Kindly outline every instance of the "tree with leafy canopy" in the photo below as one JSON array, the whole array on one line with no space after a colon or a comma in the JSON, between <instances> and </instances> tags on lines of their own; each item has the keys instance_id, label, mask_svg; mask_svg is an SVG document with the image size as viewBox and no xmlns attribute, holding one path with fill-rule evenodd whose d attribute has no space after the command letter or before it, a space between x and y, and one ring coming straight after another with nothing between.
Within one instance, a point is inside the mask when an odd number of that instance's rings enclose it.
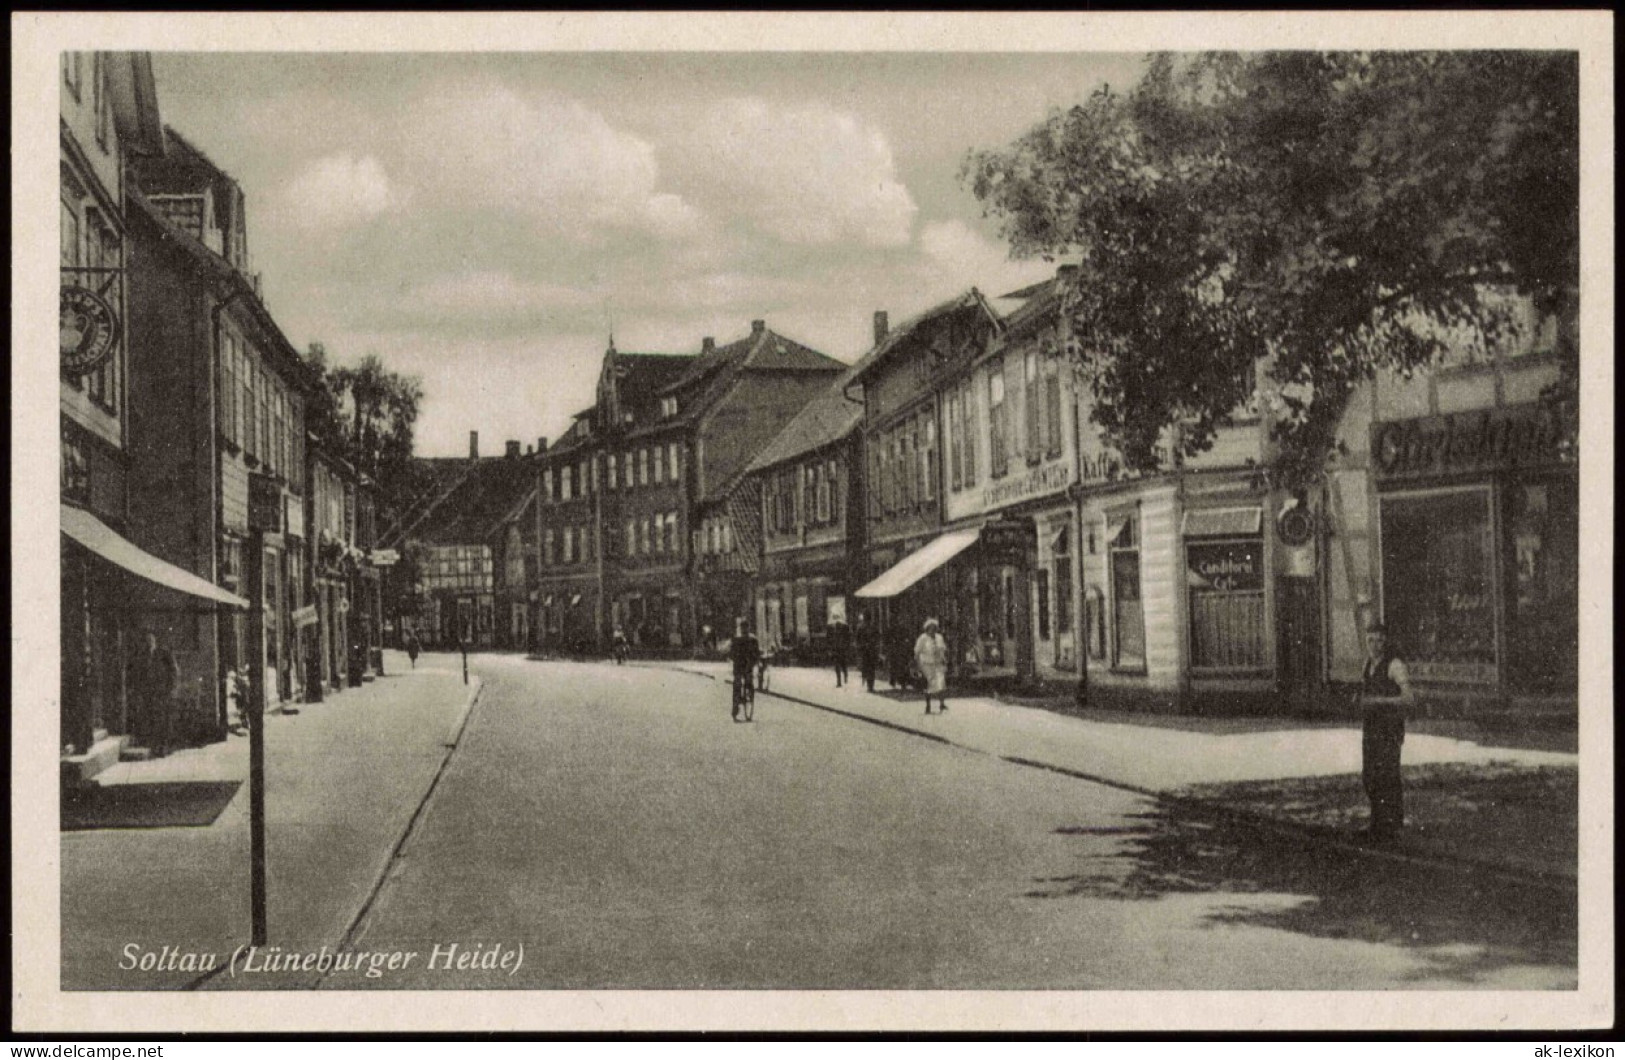
<instances>
[{"instance_id":1,"label":"tree with leafy canopy","mask_svg":"<svg viewBox=\"0 0 1625 1060\"><path fill-rule=\"evenodd\" d=\"M367 354L355 367L331 365L324 344L313 342L304 357L324 383L309 407L309 424L322 444L378 483L382 509L394 509L415 493L415 474L412 459L415 423L424 395L420 379L390 371L376 354Z\"/></svg>"},{"instance_id":2,"label":"tree with leafy canopy","mask_svg":"<svg viewBox=\"0 0 1625 1060\"><path fill-rule=\"evenodd\" d=\"M1021 258L1076 257L1079 267L1062 305L1094 396L1093 419L1130 468L1152 471L1171 425L1175 459L1203 450L1244 401L1254 366L1264 365L1279 453L1269 472L1277 486L1302 490L1322 473L1350 394L1381 368L1412 374L1465 335L1482 344L1507 340L1513 295L1531 298L1537 312L1572 321L1578 283L1578 64L1572 52L1275 52L1151 57L1141 81L1125 93L1102 87L1082 103L1052 115L1004 149L971 151L960 174ZM1573 405L1578 357L1571 329L1559 329L1566 379L1551 397Z\"/></svg>"}]
</instances>

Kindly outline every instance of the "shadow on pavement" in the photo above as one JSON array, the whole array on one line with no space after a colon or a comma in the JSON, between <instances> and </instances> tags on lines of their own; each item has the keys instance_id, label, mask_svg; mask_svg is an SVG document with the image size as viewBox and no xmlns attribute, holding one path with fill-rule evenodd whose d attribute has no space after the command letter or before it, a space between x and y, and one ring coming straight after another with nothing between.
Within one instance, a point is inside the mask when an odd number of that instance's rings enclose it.
<instances>
[{"instance_id":1,"label":"shadow on pavement","mask_svg":"<svg viewBox=\"0 0 1625 1060\"><path fill-rule=\"evenodd\" d=\"M1465 874L1367 857L1311 840L1157 812L1131 816L1126 825L1110 828L1059 828L1057 834L1094 838L1097 850L1079 852L1085 860L1076 874L1037 879L1027 897L1046 899L1081 897L1150 902L1174 894L1200 894L1215 897L1205 916L1211 924L1277 929L1321 939L1340 939L1414 948L1425 964L1411 979L1453 979L1467 986L1500 969L1527 964L1577 968L1577 910L1574 896L1500 880L1479 880ZM1099 836L1112 842L1101 848Z\"/></svg>"}]
</instances>

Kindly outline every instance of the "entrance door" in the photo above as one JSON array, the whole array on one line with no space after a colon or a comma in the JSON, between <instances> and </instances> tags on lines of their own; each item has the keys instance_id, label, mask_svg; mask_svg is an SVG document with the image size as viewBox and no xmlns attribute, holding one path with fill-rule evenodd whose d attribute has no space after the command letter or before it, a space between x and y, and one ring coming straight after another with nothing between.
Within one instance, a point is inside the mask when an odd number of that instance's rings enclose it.
<instances>
[{"instance_id":1,"label":"entrance door","mask_svg":"<svg viewBox=\"0 0 1625 1060\"><path fill-rule=\"evenodd\" d=\"M1279 682L1283 691L1290 693L1306 692L1318 683L1320 676L1321 645L1319 612L1315 580L1311 578L1281 576L1277 580L1278 647L1277 653Z\"/></svg>"}]
</instances>

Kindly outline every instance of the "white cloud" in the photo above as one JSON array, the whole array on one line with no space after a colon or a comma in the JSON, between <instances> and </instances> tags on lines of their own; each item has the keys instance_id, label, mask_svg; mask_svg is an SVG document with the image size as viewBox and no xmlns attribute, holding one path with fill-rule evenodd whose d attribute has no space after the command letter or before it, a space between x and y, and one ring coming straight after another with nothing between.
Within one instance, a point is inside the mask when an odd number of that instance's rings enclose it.
<instances>
[{"instance_id":1,"label":"white cloud","mask_svg":"<svg viewBox=\"0 0 1625 1060\"><path fill-rule=\"evenodd\" d=\"M917 267L920 282L945 295L975 286L991 299L1054 275L1055 265L1039 261L1011 261L1006 247L989 239L962 220L952 219L947 221L926 223L921 229L919 247L922 256Z\"/></svg>"},{"instance_id":2,"label":"white cloud","mask_svg":"<svg viewBox=\"0 0 1625 1060\"><path fill-rule=\"evenodd\" d=\"M419 164L414 170L440 205L479 207L527 214L548 230L577 239L590 240L604 227L640 229L673 240L690 234L700 222L696 209L676 195L660 190L660 169L654 145L609 123L603 116L575 100L524 95L498 84L463 83L445 87L424 97L403 116L400 143Z\"/></svg>"},{"instance_id":3,"label":"white cloud","mask_svg":"<svg viewBox=\"0 0 1625 1060\"><path fill-rule=\"evenodd\" d=\"M293 179L284 192L285 209L297 225L308 230L344 228L371 220L404 204L405 196L390 180L379 160L371 155L357 156L346 151L319 158L309 163Z\"/></svg>"},{"instance_id":4,"label":"white cloud","mask_svg":"<svg viewBox=\"0 0 1625 1060\"><path fill-rule=\"evenodd\" d=\"M907 245L917 207L897 173L892 151L884 136L851 116L821 104L789 109L772 107L758 99L733 99L713 105L700 121L683 160L705 184L707 194L749 218L759 230L791 244L823 245L852 241L880 248Z\"/></svg>"}]
</instances>

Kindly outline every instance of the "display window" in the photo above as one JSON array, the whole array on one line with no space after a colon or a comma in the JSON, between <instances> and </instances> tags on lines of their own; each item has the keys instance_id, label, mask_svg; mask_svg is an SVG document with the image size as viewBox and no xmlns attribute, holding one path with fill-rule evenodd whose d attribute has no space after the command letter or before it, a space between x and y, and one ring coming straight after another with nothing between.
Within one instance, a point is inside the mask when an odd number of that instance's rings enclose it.
<instances>
[{"instance_id":1,"label":"display window","mask_svg":"<svg viewBox=\"0 0 1625 1060\"><path fill-rule=\"evenodd\" d=\"M1487 486L1384 495L1381 499L1381 563L1384 617L1391 646L1407 662L1412 678L1422 681L1494 684L1498 670L1498 630L1491 493Z\"/></svg>"},{"instance_id":2,"label":"display window","mask_svg":"<svg viewBox=\"0 0 1625 1060\"><path fill-rule=\"evenodd\" d=\"M1503 491L1508 595L1507 679L1515 690L1537 693L1571 693L1577 686L1578 656L1578 484L1571 478L1514 483Z\"/></svg>"},{"instance_id":3,"label":"display window","mask_svg":"<svg viewBox=\"0 0 1625 1060\"><path fill-rule=\"evenodd\" d=\"M1212 670L1254 670L1268 667L1265 628L1264 547L1261 533L1262 509L1254 507L1187 511L1183 524L1190 623L1192 668Z\"/></svg>"},{"instance_id":4,"label":"display window","mask_svg":"<svg viewBox=\"0 0 1625 1060\"><path fill-rule=\"evenodd\" d=\"M1112 596L1113 668L1127 670L1144 670L1146 664L1145 645L1144 605L1141 588L1141 570L1137 515L1129 514L1108 526L1109 577Z\"/></svg>"}]
</instances>

